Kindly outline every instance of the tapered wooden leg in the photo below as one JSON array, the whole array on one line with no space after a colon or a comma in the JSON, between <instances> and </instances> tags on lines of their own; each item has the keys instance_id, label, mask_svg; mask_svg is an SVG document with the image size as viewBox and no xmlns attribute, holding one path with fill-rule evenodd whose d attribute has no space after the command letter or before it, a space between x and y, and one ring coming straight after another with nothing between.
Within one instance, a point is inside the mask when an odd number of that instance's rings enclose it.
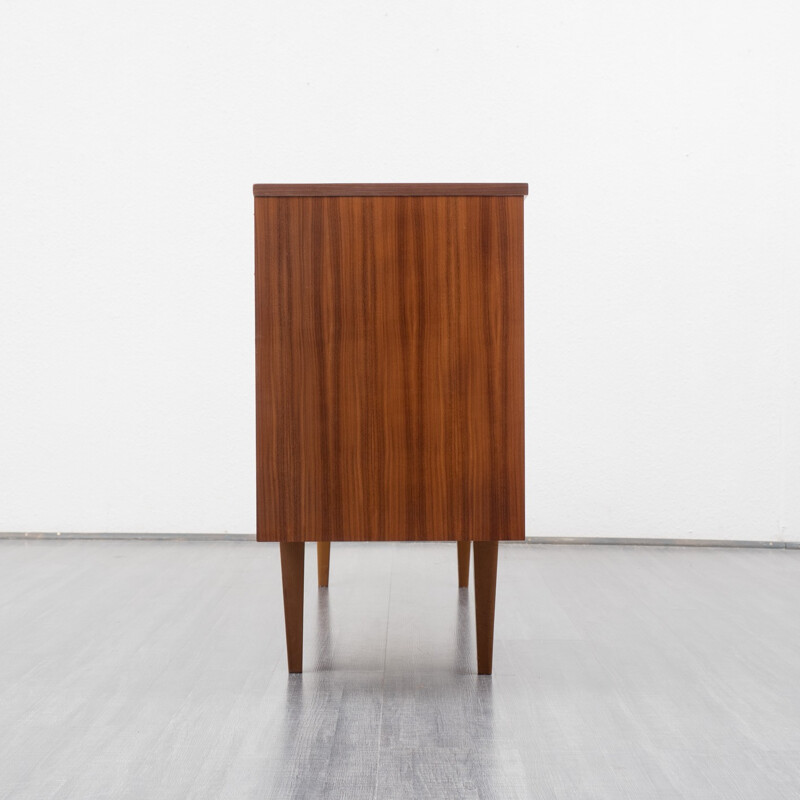
<instances>
[{"instance_id":1,"label":"tapered wooden leg","mask_svg":"<svg viewBox=\"0 0 800 800\"><path fill-rule=\"evenodd\" d=\"M467 588L469 584L470 548L470 541L457 541L458 555L458 584L459 588Z\"/></svg>"},{"instance_id":2,"label":"tapered wooden leg","mask_svg":"<svg viewBox=\"0 0 800 800\"><path fill-rule=\"evenodd\" d=\"M474 541L474 571L478 673L482 675L492 674L493 638L498 548L498 542L482 542Z\"/></svg>"},{"instance_id":3,"label":"tapered wooden leg","mask_svg":"<svg viewBox=\"0 0 800 800\"><path fill-rule=\"evenodd\" d=\"M327 587L329 580L329 574L330 552L331 542L317 542L317 555L318 583L319 587Z\"/></svg>"},{"instance_id":4,"label":"tapered wooden leg","mask_svg":"<svg viewBox=\"0 0 800 800\"><path fill-rule=\"evenodd\" d=\"M280 549L285 623L288 664L288 672L293 673L302 673L303 633L304 560L305 543L290 543L280 542Z\"/></svg>"}]
</instances>

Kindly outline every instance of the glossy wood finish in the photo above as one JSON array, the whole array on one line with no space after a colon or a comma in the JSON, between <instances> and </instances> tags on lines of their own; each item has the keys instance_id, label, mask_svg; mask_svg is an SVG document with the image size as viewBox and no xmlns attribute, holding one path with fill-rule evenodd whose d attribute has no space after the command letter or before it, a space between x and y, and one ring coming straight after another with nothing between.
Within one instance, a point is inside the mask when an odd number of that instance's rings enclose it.
<instances>
[{"instance_id":1,"label":"glossy wood finish","mask_svg":"<svg viewBox=\"0 0 800 800\"><path fill-rule=\"evenodd\" d=\"M409 183L403 184L350 183L346 184L255 184L253 188L254 196L259 197L380 196L523 196L528 194L528 185L524 183Z\"/></svg>"},{"instance_id":2,"label":"glossy wood finish","mask_svg":"<svg viewBox=\"0 0 800 800\"><path fill-rule=\"evenodd\" d=\"M474 542L474 569L476 624L476 640L478 675L488 675L492 673L496 584L498 553L498 542Z\"/></svg>"},{"instance_id":3,"label":"glossy wood finish","mask_svg":"<svg viewBox=\"0 0 800 800\"><path fill-rule=\"evenodd\" d=\"M458 541L457 546L458 572L458 584L459 588L467 588L469 584L470 550L470 541Z\"/></svg>"},{"instance_id":4,"label":"glossy wood finish","mask_svg":"<svg viewBox=\"0 0 800 800\"><path fill-rule=\"evenodd\" d=\"M377 197L255 197L256 258L257 532L259 541L422 540L487 540L524 539L523 366L523 196L385 196Z\"/></svg>"},{"instance_id":5,"label":"glossy wood finish","mask_svg":"<svg viewBox=\"0 0 800 800\"><path fill-rule=\"evenodd\" d=\"M329 582L329 571L331 542L317 542L317 557L318 587L327 587Z\"/></svg>"},{"instance_id":6,"label":"glossy wood finish","mask_svg":"<svg viewBox=\"0 0 800 800\"><path fill-rule=\"evenodd\" d=\"M281 568L283 591L284 613L288 667L290 673L302 673L303 649L303 611L304 589L304 563L305 543L281 542L280 547Z\"/></svg>"}]
</instances>

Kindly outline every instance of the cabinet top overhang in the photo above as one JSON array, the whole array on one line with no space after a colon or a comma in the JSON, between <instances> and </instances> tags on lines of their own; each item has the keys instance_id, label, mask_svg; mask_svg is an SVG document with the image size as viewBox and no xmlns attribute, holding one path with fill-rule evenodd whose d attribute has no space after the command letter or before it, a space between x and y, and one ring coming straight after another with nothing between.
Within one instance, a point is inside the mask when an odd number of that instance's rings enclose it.
<instances>
[{"instance_id":1,"label":"cabinet top overhang","mask_svg":"<svg viewBox=\"0 0 800 800\"><path fill-rule=\"evenodd\" d=\"M523 183L348 183L344 184L254 184L253 191L255 197L330 197L401 196L524 196L528 194L528 183Z\"/></svg>"}]
</instances>

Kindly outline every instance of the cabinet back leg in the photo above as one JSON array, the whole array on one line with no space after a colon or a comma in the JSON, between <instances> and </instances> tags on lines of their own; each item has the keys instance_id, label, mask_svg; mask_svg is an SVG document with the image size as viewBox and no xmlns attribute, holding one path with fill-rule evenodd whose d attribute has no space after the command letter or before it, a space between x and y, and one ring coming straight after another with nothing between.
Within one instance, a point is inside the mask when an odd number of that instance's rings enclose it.
<instances>
[{"instance_id":1,"label":"cabinet back leg","mask_svg":"<svg viewBox=\"0 0 800 800\"><path fill-rule=\"evenodd\" d=\"M477 658L479 674L487 675L492 673L493 644L498 546L497 542L482 542L474 541L474 568Z\"/></svg>"},{"instance_id":2,"label":"cabinet back leg","mask_svg":"<svg viewBox=\"0 0 800 800\"><path fill-rule=\"evenodd\" d=\"M467 588L469 584L470 548L470 541L457 541L458 555L458 584L459 588Z\"/></svg>"},{"instance_id":3,"label":"cabinet back leg","mask_svg":"<svg viewBox=\"0 0 800 800\"><path fill-rule=\"evenodd\" d=\"M302 673L303 637L304 560L305 543L292 543L280 542L280 548L286 639L289 673Z\"/></svg>"},{"instance_id":4,"label":"cabinet back leg","mask_svg":"<svg viewBox=\"0 0 800 800\"><path fill-rule=\"evenodd\" d=\"M317 554L318 584L319 587L327 587L329 582L329 572L330 554L331 542L317 542Z\"/></svg>"}]
</instances>

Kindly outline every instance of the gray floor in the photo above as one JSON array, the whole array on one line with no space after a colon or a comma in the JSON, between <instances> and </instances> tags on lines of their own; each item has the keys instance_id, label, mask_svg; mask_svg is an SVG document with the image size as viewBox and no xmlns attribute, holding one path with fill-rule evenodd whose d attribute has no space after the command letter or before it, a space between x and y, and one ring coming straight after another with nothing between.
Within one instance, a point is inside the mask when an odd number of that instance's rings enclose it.
<instances>
[{"instance_id":1,"label":"gray floor","mask_svg":"<svg viewBox=\"0 0 800 800\"><path fill-rule=\"evenodd\" d=\"M286 674L277 547L246 542L0 541L0 798L27 798L304 798L503 798L800 798L800 551L599 546L501 545L493 678L476 676L472 595L457 589L454 544L336 545L332 548L330 590L316 590L314 550L307 548L305 675Z\"/></svg>"}]
</instances>

